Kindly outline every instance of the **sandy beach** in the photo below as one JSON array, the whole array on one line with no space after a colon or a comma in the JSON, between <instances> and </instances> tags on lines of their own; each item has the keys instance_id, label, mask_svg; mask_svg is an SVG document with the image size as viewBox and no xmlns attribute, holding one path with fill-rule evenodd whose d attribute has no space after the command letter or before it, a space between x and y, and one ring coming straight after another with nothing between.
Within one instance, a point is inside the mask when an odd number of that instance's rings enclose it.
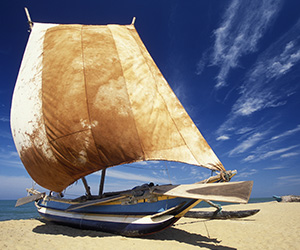
<instances>
[{"instance_id":1,"label":"sandy beach","mask_svg":"<svg viewBox=\"0 0 300 250\"><path fill-rule=\"evenodd\" d=\"M26 220L13 220L0 222L0 249L114 249L194 249L198 248L207 249L300 249L300 203L280 203L274 202L224 206L222 210L235 210L262 209L259 213L253 216L243 219L221 220L213 220L182 218L175 225L159 233L141 238L130 238L101 232L86 230L82 230L54 224L36 219ZM211 210L210 208L206 208L201 210Z\"/></svg>"}]
</instances>

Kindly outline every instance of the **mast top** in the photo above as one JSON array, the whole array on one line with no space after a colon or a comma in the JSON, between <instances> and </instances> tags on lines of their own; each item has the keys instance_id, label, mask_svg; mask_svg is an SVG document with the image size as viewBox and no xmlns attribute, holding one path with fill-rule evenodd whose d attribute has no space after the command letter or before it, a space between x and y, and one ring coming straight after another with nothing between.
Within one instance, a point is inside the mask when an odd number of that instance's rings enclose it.
<instances>
[{"instance_id":1,"label":"mast top","mask_svg":"<svg viewBox=\"0 0 300 250\"><path fill-rule=\"evenodd\" d=\"M137 17L133 17L131 25L134 25L136 18Z\"/></svg>"},{"instance_id":2,"label":"mast top","mask_svg":"<svg viewBox=\"0 0 300 250\"><path fill-rule=\"evenodd\" d=\"M33 26L33 22L31 20L28 9L25 7L24 7L26 15L28 20L29 28L29 32L31 32Z\"/></svg>"}]
</instances>

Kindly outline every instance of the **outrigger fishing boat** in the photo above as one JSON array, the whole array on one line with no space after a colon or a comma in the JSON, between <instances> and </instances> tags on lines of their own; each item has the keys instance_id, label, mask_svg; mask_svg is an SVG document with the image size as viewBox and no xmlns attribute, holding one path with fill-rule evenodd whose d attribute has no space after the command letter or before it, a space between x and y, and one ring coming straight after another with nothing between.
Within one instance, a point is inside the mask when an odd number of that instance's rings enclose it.
<instances>
[{"instance_id":1,"label":"outrigger fishing boat","mask_svg":"<svg viewBox=\"0 0 300 250\"><path fill-rule=\"evenodd\" d=\"M33 189L28 190L31 196L19 199L17 206L35 200L38 212L44 219L82 228L94 229L129 236L139 236L157 232L170 226L183 216L202 200L211 200L240 203L246 203L249 198L253 183L249 181L241 182L228 182L236 172L226 170L191 119L164 78L145 47L136 30L133 22L129 25L92 25L32 23L29 17L31 32L21 65L13 96L11 111L11 128L15 144L20 157L27 171L34 181L51 192L46 194ZM219 174L199 183L180 185L162 185L146 184L129 190L103 193L105 174L108 168L141 161L174 161L202 167L218 172ZM53 195L53 192L60 193L68 186L81 179L85 187L86 194L75 199L68 199ZM92 195L85 177L97 171L102 171L98 195Z\"/></svg>"}]
</instances>

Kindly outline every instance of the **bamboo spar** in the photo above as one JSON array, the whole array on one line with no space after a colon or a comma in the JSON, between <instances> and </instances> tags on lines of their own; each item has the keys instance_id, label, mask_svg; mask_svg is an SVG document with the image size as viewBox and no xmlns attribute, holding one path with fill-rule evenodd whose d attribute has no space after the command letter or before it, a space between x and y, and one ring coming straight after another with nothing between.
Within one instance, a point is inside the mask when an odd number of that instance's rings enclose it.
<instances>
[{"instance_id":1,"label":"bamboo spar","mask_svg":"<svg viewBox=\"0 0 300 250\"><path fill-rule=\"evenodd\" d=\"M33 26L33 22L31 20L28 9L25 7L24 6L25 11L28 21L30 31L31 31Z\"/></svg>"},{"instance_id":2,"label":"bamboo spar","mask_svg":"<svg viewBox=\"0 0 300 250\"><path fill-rule=\"evenodd\" d=\"M133 17L131 25L134 25L135 23L136 17Z\"/></svg>"}]
</instances>

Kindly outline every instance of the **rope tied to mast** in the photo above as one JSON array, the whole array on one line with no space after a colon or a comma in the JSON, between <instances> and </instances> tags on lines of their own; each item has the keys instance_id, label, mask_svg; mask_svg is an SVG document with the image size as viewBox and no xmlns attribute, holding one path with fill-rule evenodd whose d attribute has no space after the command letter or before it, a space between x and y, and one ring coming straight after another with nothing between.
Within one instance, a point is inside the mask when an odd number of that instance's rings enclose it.
<instances>
[{"instance_id":1,"label":"rope tied to mast","mask_svg":"<svg viewBox=\"0 0 300 250\"><path fill-rule=\"evenodd\" d=\"M230 177L230 176L227 171L221 171L220 174L221 177L224 182L229 182L231 178Z\"/></svg>"}]
</instances>

